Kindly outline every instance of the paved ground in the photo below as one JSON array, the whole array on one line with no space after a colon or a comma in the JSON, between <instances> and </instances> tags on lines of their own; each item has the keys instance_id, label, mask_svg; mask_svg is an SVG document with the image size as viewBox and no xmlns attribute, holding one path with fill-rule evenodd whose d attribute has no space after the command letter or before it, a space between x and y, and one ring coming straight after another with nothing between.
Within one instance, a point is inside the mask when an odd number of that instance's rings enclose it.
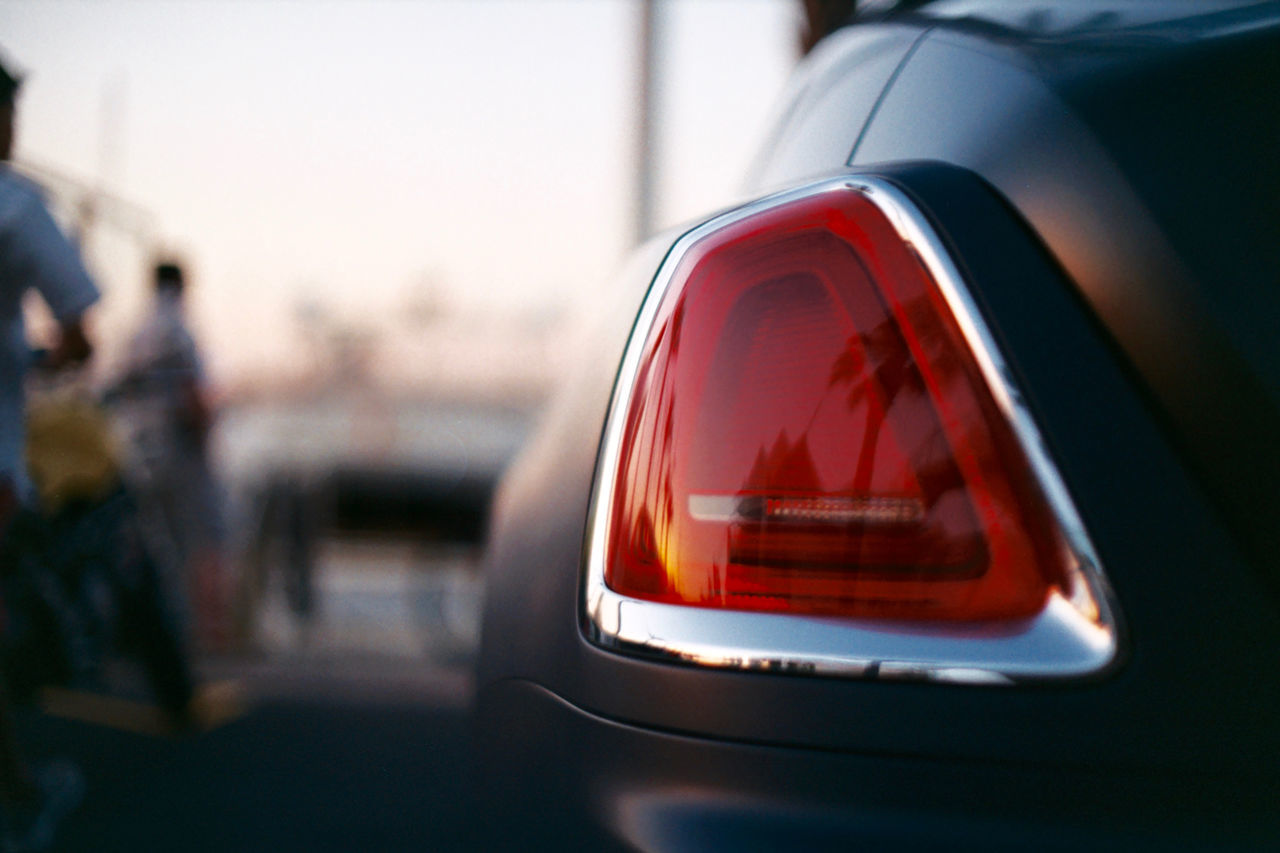
<instances>
[{"instance_id":1,"label":"paved ground","mask_svg":"<svg viewBox=\"0 0 1280 853\"><path fill-rule=\"evenodd\" d=\"M167 736L134 687L123 678L115 696L62 691L46 695L46 713L25 712L19 729L33 757L69 756L81 764L88 782L85 803L66 823L57 849L74 851L155 850L472 850L477 842L467 714L471 695L470 661L474 648L480 595L473 568L463 553L425 555L407 546L327 543L321 554L319 610L309 625L298 624L270 586L263 598L253 653L205 658L200 663L209 730L179 737Z\"/></svg>"}]
</instances>

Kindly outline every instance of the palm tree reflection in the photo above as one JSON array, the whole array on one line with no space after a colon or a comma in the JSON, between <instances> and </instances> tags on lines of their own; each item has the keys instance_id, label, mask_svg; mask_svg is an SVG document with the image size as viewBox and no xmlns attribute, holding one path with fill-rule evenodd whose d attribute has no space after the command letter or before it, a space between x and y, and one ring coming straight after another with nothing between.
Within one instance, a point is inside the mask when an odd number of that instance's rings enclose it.
<instances>
[{"instance_id":1,"label":"palm tree reflection","mask_svg":"<svg viewBox=\"0 0 1280 853\"><path fill-rule=\"evenodd\" d=\"M738 510L729 537L729 562L739 566L758 566L902 578L923 573L958 578L980 573L985 563L985 550L952 449L925 380L895 317L886 310L879 322L866 331L850 335L830 363L826 394L816 405L805 429L793 441L784 430L777 433L768 447L761 446L738 491ZM857 436L857 455L851 479L825 489L810 444L810 433L833 393L842 391L848 432ZM942 334L918 336L916 343L933 370L932 380L940 386L962 380ZM934 329L927 297L921 296L902 305L902 315L924 321L913 324L912 329Z\"/></svg>"}]
</instances>

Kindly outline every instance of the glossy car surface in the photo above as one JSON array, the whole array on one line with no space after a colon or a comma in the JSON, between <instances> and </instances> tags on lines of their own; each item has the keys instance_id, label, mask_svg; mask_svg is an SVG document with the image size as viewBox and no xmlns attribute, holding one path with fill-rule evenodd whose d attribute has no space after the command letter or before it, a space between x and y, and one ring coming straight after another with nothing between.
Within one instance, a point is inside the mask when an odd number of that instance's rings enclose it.
<instances>
[{"instance_id":1,"label":"glossy car surface","mask_svg":"<svg viewBox=\"0 0 1280 853\"><path fill-rule=\"evenodd\" d=\"M1028 646L1019 665L975 647L991 638L974 625L781 616L743 620L740 613L667 603L694 632L654 617L628 633L591 603L612 595L591 562L601 542L599 498L617 469L609 462L610 426L628 392L628 355L673 261L715 218L660 236L638 250L611 292L614 300L579 368L498 495L487 561L487 602L477 688L477 720L498 829L511 838L581 849L993 849L1268 849L1280 844L1280 589L1280 443L1280 165L1272 152L1280 133L1280 5L1273 3L1004 3L973 0L859 19L827 38L801 66L786 107L759 160L746 210L833 187L869 188L900 199L917 234L951 270L1000 367L986 377L1029 422L1028 459L1042 453L1075 522L1085 548L1072 559L1089 570L1093 626L1104 626L1110 645L1090 664L1057 669L1043 649Z\"/></svg>"}]
</instances>

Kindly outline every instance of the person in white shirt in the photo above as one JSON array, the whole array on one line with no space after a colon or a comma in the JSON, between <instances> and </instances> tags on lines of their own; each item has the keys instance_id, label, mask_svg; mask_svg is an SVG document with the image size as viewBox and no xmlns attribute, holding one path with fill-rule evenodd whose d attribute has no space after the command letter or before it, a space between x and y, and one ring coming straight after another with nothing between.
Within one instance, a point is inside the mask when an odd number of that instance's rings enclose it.
<instances>
[{"instance_id":1,"label":"person in white shirt","mask_svg":"<svg viewBox=\"0 0 1280 853\"><path fill-rule=\"evenodd\" d=\"M178 608L202 644L215 647L227 641L223 565L223 517L221 493L209 460L207 443L214 416L207 399L205 375L199 349L187 325L184 308L185 276L181 265L168 260L156 265L152 308L130 341L123 374L115 387L134 451L139 493L161 519L182 574L177 580L187 593Z\"/></svg>"},{"instance_id":2,"label":"person in white shirt","mask_svg":"<svg viewBox=\"0 0 1280 853\"><path fill-rule=\"evenodd\" d=\"M86 359L92 351L83 324L84 313L99 299L99 292L84 267L77 250L56 225L37 187L9 166L13 142L14 91L0 103L0 217L0 479L7 480L21 497L29 489L23 464L23 379L32 359L23 316L22 302L29 289L39 292L58 324L59 338L45 357L46 366L57 367Z\"/></svg>"},{"instance_id":3,"label":"person in white shirt","mask_svg":"<svg viewBox=\"0 0 1280 853\"><path fill-rule=\"evenodd\" d=\"M23 297L30 289L40 293L58 324L58 338L43 360L47 367L58 367L87 359L92 350L83 325L84 313L100 296L73 245L56 225L37 187L11 170L16 95L22 81L0 63L0 353L0 536L21 505L33 498L24 463L24 375L32 359L23 318ZM46 764L31 770L23 760L14 737L8 696L0 689L0 817L3 821L3 845L39 850L51 845L57 821L79 802L83 785L78 769L68 763Z\"/></svg>"}]
</instances>

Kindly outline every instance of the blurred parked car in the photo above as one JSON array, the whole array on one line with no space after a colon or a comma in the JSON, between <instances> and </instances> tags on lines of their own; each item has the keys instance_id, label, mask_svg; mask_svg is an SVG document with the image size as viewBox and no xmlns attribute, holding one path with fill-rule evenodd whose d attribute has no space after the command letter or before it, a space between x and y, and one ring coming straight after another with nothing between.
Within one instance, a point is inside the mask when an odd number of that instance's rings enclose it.
<instances>
[{"instance_id":1,"label":"blurred parked car","mask_svg":"<svg viewBox=\"0 0 1280 853\"><path fill-rule=\"evenodd\" d=\"M579 849L1223 849L1280 848L1280 251L1280 4L1248 2L1014 2L948 0L856 16L805 59L752 178L750 200L640 247L616 287L616 306L533 442L505 478L494 510L476 713L496 825L524 845Z\"/></svg>"},{"instance_id":2,"label":"blurred parked car","mask_svg":"<svg viewBox=\"0 0 1280 853\"><path fill-rule=\"evenodd\" d=\"M243 513L251 514L277 492L301 492L322 526L333 531L474 544L482 539L494 484L527 433L531 414L525 408L462 400L386 396L367 399L334 392L295 399L253 400L230 408L222 425L222 460L235 498Z\"/></svg>"}]
</instances>

